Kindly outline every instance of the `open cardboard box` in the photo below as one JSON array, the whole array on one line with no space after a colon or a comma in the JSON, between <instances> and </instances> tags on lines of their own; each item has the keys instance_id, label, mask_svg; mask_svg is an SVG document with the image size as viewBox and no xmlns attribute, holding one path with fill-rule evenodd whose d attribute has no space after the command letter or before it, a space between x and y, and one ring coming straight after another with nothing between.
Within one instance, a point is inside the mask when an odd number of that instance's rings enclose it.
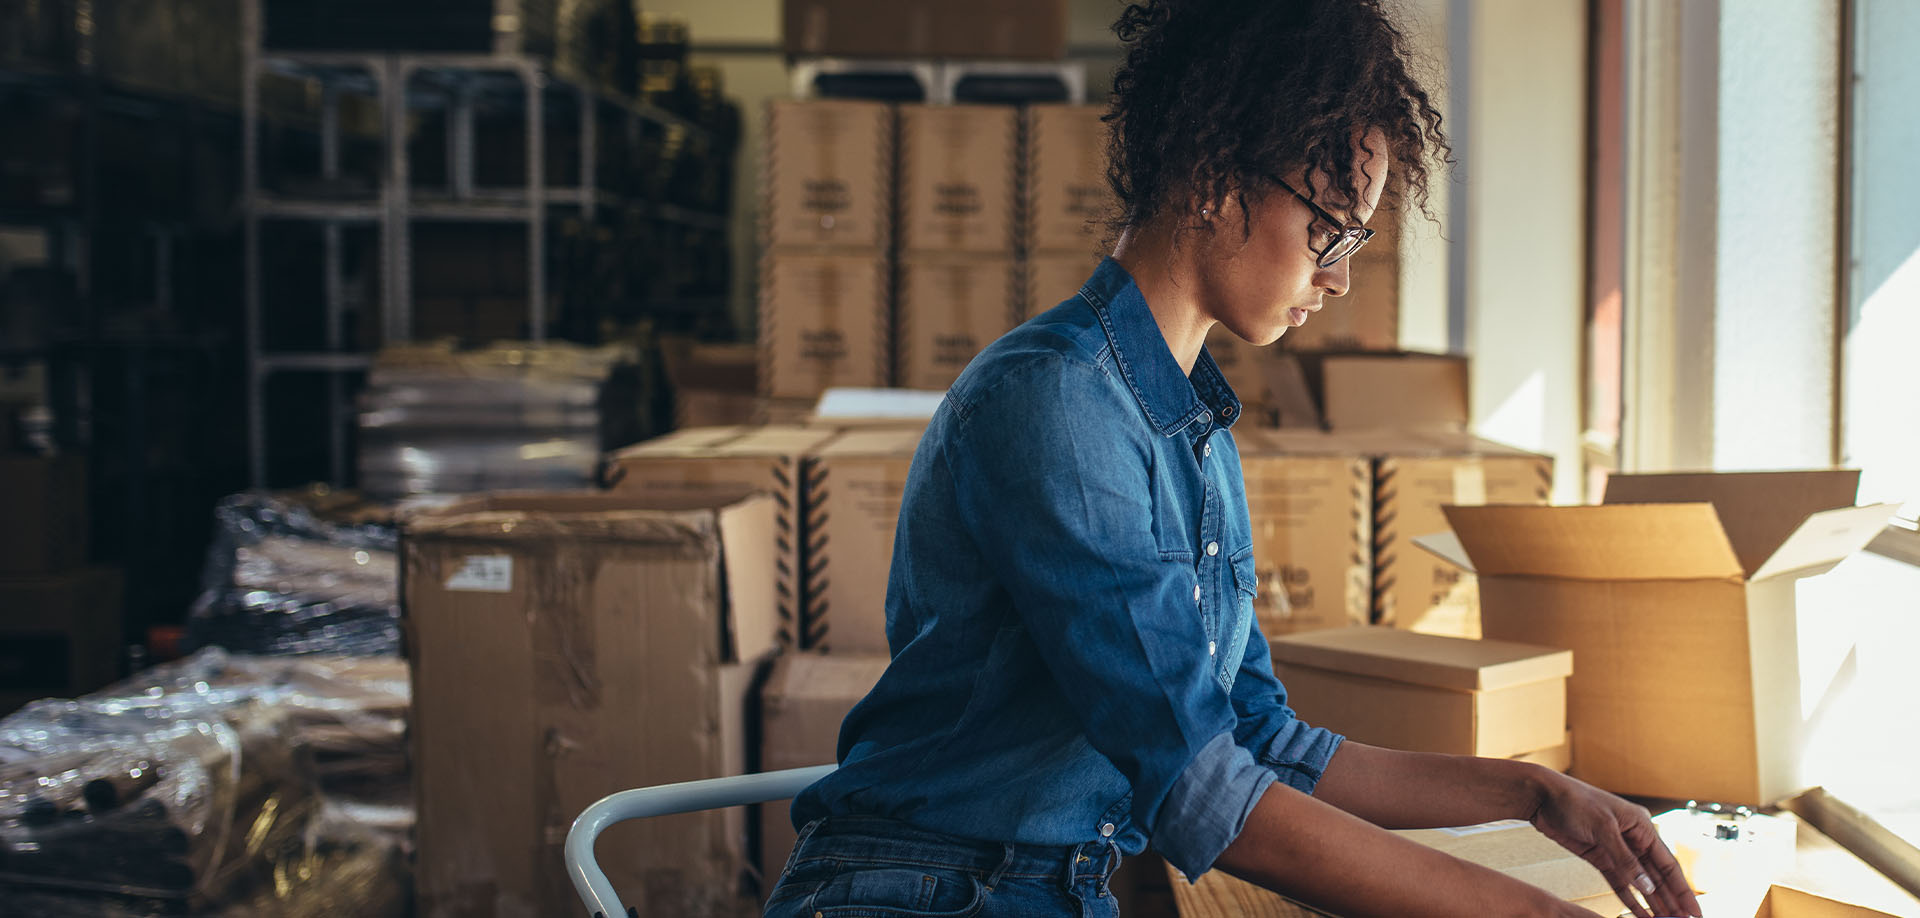
<instances>
[{"instance_id":1,"label":"open cardboard box","mask_svg":"<svg viewBox=\"0 0 1920 918\"><path fill-rule=\"evenodd\" d=\"M1415 540L1423 547L1476 573L1480 579L1483 633L1491 638L1572 649L1580 665L1568 682L1569 725L1578 738L1572 774L1608 790L1641 796L1765 804L1805 788L1797 763L1808 727L1801 714L1794 581L1826 571L1871 541L1892 517L1893 505L1851 506L1859 477L1856 470L1763 473L1614 476L1602 506L1560 507L1498 506L1445 508L1453 532Z\"/></svg>"}]
</instances>

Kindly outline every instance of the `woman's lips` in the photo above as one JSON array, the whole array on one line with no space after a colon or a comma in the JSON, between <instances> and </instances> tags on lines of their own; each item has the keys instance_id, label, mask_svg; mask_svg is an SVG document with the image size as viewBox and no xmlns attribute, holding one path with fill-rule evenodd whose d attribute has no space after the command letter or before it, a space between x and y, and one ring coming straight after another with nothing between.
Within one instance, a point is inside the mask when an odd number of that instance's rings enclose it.
<instances>
[{"instance_id":1,"label":"woman's lips","mask_svg":"<svg viewBox=\"0 0 1920 918\"><path fill-rule=\"evenodd\" d=\"M1308 310L1301 308L1296 307L1288 309L1288 316L1292 327L1300 327L1306 322L1309 315Z\"/></svg>"}]
</instances>

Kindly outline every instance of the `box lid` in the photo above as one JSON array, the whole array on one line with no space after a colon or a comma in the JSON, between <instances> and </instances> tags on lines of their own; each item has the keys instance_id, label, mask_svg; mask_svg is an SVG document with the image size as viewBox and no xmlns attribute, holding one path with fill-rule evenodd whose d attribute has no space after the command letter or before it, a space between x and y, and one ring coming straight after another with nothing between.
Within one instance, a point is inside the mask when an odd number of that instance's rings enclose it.
<instances>
[{"instance_id":1,"label":"box lid","mask_svg":"<svg viewBox=\"0 0 1920 918\"><path fill-rule=\"evenodd\" d=\"M1485 691L1571 675L1573 660L1569 650L1511 642L1432 635L1384 627L1358 627L1297 633L1274 638L1270 644L1274 661L1402 682L1465 691Z\"/></svg>"},{"instance_id":2,"label":"box lid","mask_svg":"<svg viewBox=\"0 0 1920 918\"><path fill-rule=\"evenodd\" d=\"M1854 506L1860 473L1856 469L1740 473L1677 473L1608 476L1603 501L1607 504L1682 503L1704 501L1713 505L1746 573L1752 577L1812 513Z\"/></svg>"},{"instance_id":3,"label":"box lid","mask_svg":"<svg viewBox=\"0 0 1920 918\"><path fill-rule=\"evenodd\" d=\"M1416 543L1477 574L1495 576L1530 576L1585 580L1650 580L1739 579L1744 572L1710 503L1559 507L1500 505L1442 508L1458 542L1422 537Z\"/></svg>"}]
</instances>

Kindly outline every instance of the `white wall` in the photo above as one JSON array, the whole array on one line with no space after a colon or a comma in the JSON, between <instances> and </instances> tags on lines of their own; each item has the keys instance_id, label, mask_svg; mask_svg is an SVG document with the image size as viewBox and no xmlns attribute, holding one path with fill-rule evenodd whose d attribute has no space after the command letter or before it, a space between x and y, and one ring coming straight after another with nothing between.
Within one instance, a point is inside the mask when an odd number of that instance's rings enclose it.
<instances>
[{"instance_id":1,"label":"white wall","mask_svg":"<svg viewBox=\"0 0 1920 918\"><path fill-rule=\"evenodd\" d=\"M1452 266L1466 277L1451 279L1456 314L1465 310L1467 351L1472 359L1471 419L1480 435L1556 456L1555 500L1572 503L1581 499L1581 359L1585 290L1585 203L1588 22L1585 3L1526 0L1455 0L1450 9L1455 20L1453 55L1466 55L1465 106L1456 101L1455 130L1462 132L1461 181L1452 194L1465 208L1464 220L1455 219Z\"/></svg>"}]
</instances>

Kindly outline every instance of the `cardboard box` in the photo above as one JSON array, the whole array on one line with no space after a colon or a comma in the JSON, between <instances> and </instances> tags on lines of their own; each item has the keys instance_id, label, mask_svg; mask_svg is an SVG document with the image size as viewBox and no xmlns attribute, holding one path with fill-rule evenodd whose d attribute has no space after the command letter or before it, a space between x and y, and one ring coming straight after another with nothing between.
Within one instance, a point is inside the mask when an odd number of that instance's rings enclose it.
<instances>
[{"instance_id":1,"label":"cardboard box","mask_svg":"<svg viewBox=\"0 0 1920 918\"><path fill-rule=\"evenodd\" d=\"M785 654L777 659L761 695L762 736L761 769L771 771L836 763L839 732L847 713L876 685L890 662L887 656L826 656L814 654ZM791 820L790 799L761 804L761 868L765 877L779 874L798 837Z\"/></svg>"},{"instance_id":2,"label":"cardboard box","mask_svg":"<svg viewBox=\"0 0 1920 918\"><path fill-rule=\"evenodd\" d=\"M1563 773L1570 771L1572 762L1572 732L1567 731L1562 742L1554 746L1509 757L1515 760L1536 764Z\"/></svg>"},{"instance_id":3,"label":"cardboard box","mask_svg":"<svg viewBox=\"0 0 1920 918\"><path fill-rule=\"evenodd\" d=\"M1324 425L1332 431L1398 430L1463 430L1468 422L1468 365L1465 357L1410 352L1389 354L1334 354L1300 359L1317 398Z\"/></svg>"},{"instance_id":4,"label":"cardboard box","mask_svg":"<svg viewBox=\"0 0 1920 918\"><path fill-rule=\"evenodd\" d=\"M882 249L890 245L894 146L894 112L890 106L874 102L835 100L773 100L767 106L767 135L763 183L765 232L768 247L827 246Z\"/></svg>"},{"instance_id":5,"label":"cardboard box","mask_svg":"<svg viewBox=\"0 0 1920 918\"><path fill-rule=\"evenodd\" d=\"M1577 507L1446 507L1452 533L1416 539L1421 546L1479 574L1483 630L1488 637L1573 649L1581 665L1569 682L1569 724L1579 739L1572 774L1615 793L1763 805L1805 788L1798 766L1809 723L1802 717L1794 581L1823 572L1871 541L1892 517L1893 505L1851 506L1858 471L1813 471L1706 475L1616 476L1609 482L1606 505ZM1698 503L1638 503L1686 496Z\"/></svg>"},{"instance_id":6,"label":"cardboard box","mask_svg":"<svg viewBox=\"0 0 1920 918\"><path fill-rule=\"evenodd\" d=\"M1107 221L1115 216L1116 204L1106 176L1108 127L1101 119L1106 110L1104 106L1080 105L1033 105L1026 110L1025 123L1024 189L1025 247L1038 251L1087 252L1097 250L1108 234Z\"/></svg>"},{"instance_id":7,"label":"cardboard box","mask_svg":"<svg viewBox=\"0 0 1920 918\"><path fill-rule=\"evenodd\" d=\"M941 252L1011 253L1016 243L1015 231L1018 110L1007 106L973 105L905 105L900 108L899 244L903 252Z\"/></svg>"},{"instance_id":8,"label":"cardboard box","mask_svg":"<svg viewBox=\"0 0 1920 918\"><path fill-rule=\"evenodd\" d=\"M615 493L639 495L678 495L721 488L762 491L774 498L775 518L771 533L780 644L787 647L811 647L812 641L801 629L802 588L800 547L803 534L799 526L804 513L799 471L804 456L837 436L834 430L783 425L736 429L732 436L721 438L686 437L679 440L654 440L612 454L607 475Z\"/></svg>"},{"instance_id":9,"label":"cardboard box","mask_svg":"<svg viewBox=\"0 0 1920 918\"><path fill-rule=\"evenodd\" d=\"M411 749L418 820L417 908L421 916L567 914L579 906L564 870L561 846L571 822L586 805L615 790L743 773L747 769L746 712L756 668L775 644L771 497L700 494L658 498L596 492L522 492L471 499L409 520L403 535L403 587L412 669ZM738 906L739 879L748 862L745 813L738 808L624 823L609 830L598 845L599 863L644 915L723 914Z\"/></svg>"},{"instance_id":10,"label":"cardboard box","mask_svg":"<svg viewBox=\"0 0 1920 918\"><path fill-rule=\"evenodd\" d=\"M1017 324L1020 295L1015 283L1014 261L1008 256L906 256L900 264L898 311L895 329L897 381L904 389L943 390L950 386L976 354Z\"/></svg>"},{"instance_id":11,"label":"cardboard box","mask_svg":"<svg viewBox=\"0 0 1920 918\"><path fill-rule=\"evenodd\" d=\"M812 400L831 387L880 387L888 384L890 358L889 271L885 257L878 253L827 254L771 251L763 258L759 296L760 386L764 397Z\"/></svg>"},{"instance_id":12,"label":"cardboard box","mask_svg":"<svg viewBox=\"0 0 1920 918\"><path fill-rule=\"evenodd\" d=\"M752 343L723 344L662 340L661 351L667 378L673 390L675 426L681 428L713 427L748 423L753 419L758 397L758 375L759 349Z\"/></svg>"},{"instance_id":13,"label":"cardboard box","mask_svg":"<svg viewBox=\"0 0 1920 918\"><path fill-rule=\"evenodd\" d=\"M1253 552L1260 589L1254 605L1261 632L1270 637L1293 632L1368 624L1371 604L1371 465L1363 455L1303 455L1288 449L1273 431L1235 430L1253 535Z\"/></svg>"},{"instance_id":14,"label":"cardboard box","mask_svg":"<svg viewBox=\"0 0 1920 918\"><path fill-rule=\"evenodd\" d=\"M1256 346L1238 337L1224 327L1216 325L1207 335L1205 347L1242 403L1242 426L1320 431L1324 428L1316 397L1305 376L1305 370L1297 356L1274 346Z\"/></svg>"},{"instance_id":15,"label":"cardboard box","mask_svg":"<svg viewBox=\"0 0 1920 918\"><path fill-rule=\"evenodd\" d=\"M1571 651L1499 641L1480 641L1420 634L1385 628L1348 628L1270 638L1276 672L1288 690L1288 703L1305 720L1367 744L1412 751L1508 758L1553 747L1564 742L1566 725L1565 682L1574 665Z\"/></svg>"},{"instance_id":16,"label":"cardboard box","mask_svg":"<svg viewBox=\"0 0 1920 918\"><path fill-rule=\"evenodd\" d=\"M1021 280L1024 290L1022 320L1036 316L1077 295L1080 288L1093 274L1103 260L1100 255L1091 251L1084 253L1034 252L1022 264Z\"/></svg>"},{"instance_id":17,"label":"cardboard box","mask_svg":"<svg viewBox=\"0 0 1920 918\"><path fill-rule=\"evenodd\" d=\"M87 467L84 458L72 455L52 457L0 454L0 505L6 508L4 524L0 524L0 575L37 574L65 571L85 563L88 553Z\"/></svg>"},{"instance_id":18,"label":"cardboard box","mask_svg":"<svg viewBox=\"0 0 1920 918\"><path fill-rule=\"evenodd\" d=\"M804 464L806 610L802 622L808 634L821 636L816 646L838 653L889 654L885 628L885 599L895 536L908 471L923 430L876 428L850 431L816 451Z\"/></svg>"},{"instance_id":19,"label":"cardboard box","mask_svg":"<svg viewBox=\"0 0 1920 918\"><path fill-rule=\"evenodd\" d=\"M972 2L901 3L896 0L783 0L783 43L786 55L801 57L958 58L1060 60L1066 53L1068 10L1066 0L976 0Z\"/></svg>"},{"instance_id":20,"label":"cardboard box","mask_svg":"<svg viewBox=\"0 0 1920 918\"><path fill-rule=\"evenodd\" d=\"M1471 574L1410 545L1411 538L1446 529L1443 506L1547 504L1551 499L1555 459L1460 433L1428 432L1391 435L1379 446L1367 447L1374 455L1374 508L1373 619L1376 623L1433 634L1481 638L1478 585Z\"/></svg>"},{"instance_id":21,"label":"cardboard box","mask_svg":"<svg viewBox=\"0 0 1920 918\"><path fill-rule=\"evenodd\" d=\"M0 717L26 703L43 698L72 698L98 689L117 679L123 646L123 576L118 568L93 566L42 576L0 578Z\"/></svg>"}]
</instances>

